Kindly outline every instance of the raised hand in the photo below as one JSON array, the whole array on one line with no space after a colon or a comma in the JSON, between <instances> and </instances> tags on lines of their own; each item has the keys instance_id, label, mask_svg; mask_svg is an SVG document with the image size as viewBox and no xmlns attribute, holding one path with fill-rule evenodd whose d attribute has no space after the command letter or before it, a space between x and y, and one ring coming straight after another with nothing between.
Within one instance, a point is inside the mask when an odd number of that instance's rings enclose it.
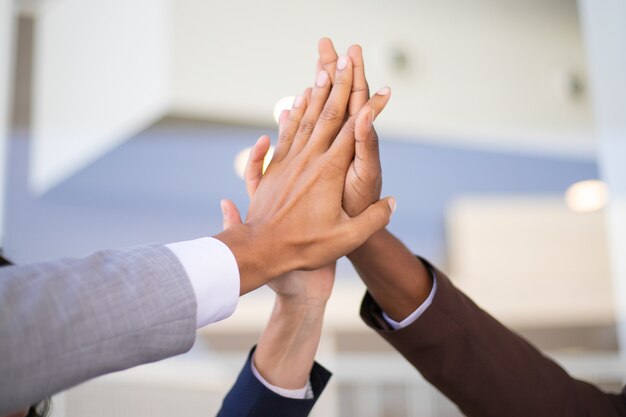
<instances>
[{"instance_id":1,"label":"raised hand","mask_svg":"<svg viewBox=\"0 0 626 417\"><path fill-rule=\"evenodd\" d=\"M275 278L267 284L283 301L287 301L298 304L324 306L331 295L335 274L335 261L331 264L314 271L292 271ZM224 199L221 203L225 229L242 222L239 212L237 208L232 201Z\"/></svg>"},{"instance_id":2,"label":"raised hand","mask_svg":"<svg viewBox=\"0 0 626 417\"><path fill-rule=\"evenodd\" d=\"M331 294L335 275L335 261L329 265L314 271L292 271L274 279L267 284L284 301L303 305L324 306ZM252 148L244 173L245 186L249 197L252 198L259 184L263 174L263 163L269 148L269 142L266 137L262 137ZM223 225L225 230L235 225L243 223L238 208L231 200L223 199L221 205L223 220ZM287 119L289 112L285 111L280 117L279 132Z\"/></svg>"},{"instance_id":3,"label":"raised hand","mask_svg":"<svg viewBox=\"0 0 626 417\"><path fill-rule=\"evenodd\" d=\"M335 276L335 262L314 271L292 271L270 281L268 285L277 294L271 317L259 340L253 359L254 366L263 378L273 385L288 389L302 389L309 377L320 339L325 308L327 301L331 294ZM244 173L245 184L249 197L253 198L262 177L264 160L269 149L268 137L262 137L252 148ZM225 199L221 201L224 230L243 223L238 209L232 201ZM289 114L288 110L281 115L279 129L281 133ZM299 105L306 106L306 100Z\"/></svg>"},{"instance_id":4,"label":"raised hand","mask_svg":"<svg viewBox=\"0 0 626 417\"><path fill-rule=\"evenodd\" d=\"M382 109L381 103L386 103L386 96L378 95L371 99L357 115L349 116L347 111L352 85L352 60L345 56L338 58L332 89L329 74L324 70L320 71L309 99L306 93L296 99L287 119L282 127L275 154L251 201L246 222L234 226L217 236L231 248L238 262L241 278L241 293L247 292L288 271L299 269L314 270L328 264L353 250L388 223L395 204L394 199L384 199L369 205L358 216L350 216L342 206L346 176L354 155L354 133L356 120L367 120L366 111L373 109Z\"/></svg>"},{"instance_id":5,"label":"raised hand","mask_svg":"<svg viewBox=\"0 0 626 417\"><path fill-rule=\"evenodd\" d=\"M348 107L348 116L357 116L354 125L354 159L351 163L345 180L343 207L348 215L355 216L361 213L371 204L379 199L382 187L382 173L379 155L378 136L373 126L373 122L377 116L385 107L390 97L390 89L385 87L378 91L369 103L369 86L366 78L362 50L359 45L352 45L348 50L348 55L353 63L353 82ZM318 44L319 57L317 66L318 70L325 70L330 73L334 73L337 61L337 54L331 40L323 37Z\"/></svg>"},{"instance_id":6,"label":"raised hand","mask_svg":"<svg viewBox=\"0 0 626 417\"><path fill-rule=\"evenodd\" d=\"M405 246L386 230L381 230L373 235L366 243L352 252L348 256L372 295L388 315L398 322L405 318L424 302L432 288L432 279L423 265ZM349 215L357 215L372 201L379 199L382 184L382 174L379 156L378 137L371 122L381 110L371 109L369 115L363 109L369 97L369 89L365 74L361 48L357 45L352 45L347 52L354 64L353 86L349 104L350 115L359 113L354 127L355 145L355 156L346 177L343 207ZM318 44L319 54L318 69L325 69L332 73L337 61L337 55L331 41L325 37ZM376 94L389 97L389 89L383 88Z\"/></svg>"}]
</instances>

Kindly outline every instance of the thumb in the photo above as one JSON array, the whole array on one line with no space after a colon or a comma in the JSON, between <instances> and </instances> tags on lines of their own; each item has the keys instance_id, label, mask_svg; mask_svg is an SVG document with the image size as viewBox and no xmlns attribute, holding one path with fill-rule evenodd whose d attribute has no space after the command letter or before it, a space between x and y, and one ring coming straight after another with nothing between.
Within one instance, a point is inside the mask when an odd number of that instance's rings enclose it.
<instances>
[{"instance_id":1,"label":"thumb","mask_svg":"<svg viewBox=\"0 0 626 417\"><path fill-rule=\"evenodd\" d=\"M240 212L236 206L231 200L227 199L222 199L220 203L223 219L223 229L226 230L234 225L242 223Z\"/></svg>"},{"instance_id":2,"label":"thumb","mask_svg":"<svg viewBox=\"0 0 626 417\"><path fill-rule=\"evenodd\" d=\"M358 114L355 123L355 128L354 132L355 138L355 160L367 164L378 160L379 156L378 136L373 126L373 122L376 116L376 111L372 108L367 108Z\"/></svg>"},{"instance_id":3,"label":"thumb","mask_svg":"<svg viewBox=\"0 0 626 417\"><path fill-rule=\"evenodd\" d=\"M350 220L350 227L354 228L352 236L355 236L357 240L357 244L360 245L366 241L371 235L385 227L389 222L393 213L396 208L396 200L392 197L386 197L369 206L365 211L358 216Z\"/></svg>"}]
</instances>

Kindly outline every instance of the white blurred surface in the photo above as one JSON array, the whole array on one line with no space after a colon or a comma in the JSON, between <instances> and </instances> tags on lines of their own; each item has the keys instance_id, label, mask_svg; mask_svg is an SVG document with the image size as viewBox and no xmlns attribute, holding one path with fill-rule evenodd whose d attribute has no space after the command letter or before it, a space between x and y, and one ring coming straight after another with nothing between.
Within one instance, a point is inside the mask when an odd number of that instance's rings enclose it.
<instances>
[{"instance_id":1,"label":"white blurred surface","mask_svg":"<svg viewBox=\"0 0 626 417\"><path fill-rule=\"evenodd\" d=\"M584 180L576 183L569 187L565 195L565 202L570 210L581 213L592 212L604 209L609 201L609 190L607 184L600 180Z\"/></svg>"},{"instance_id":2,"label":"white blurred surface","mask_svg":"<svg viewBox=\"0 0 626 417\"><path fill-rule=\"evenodd\" d=\"M275 0L269 3L240 0L216 4L194 0L181 0L174 4L174 108L181 114L270 123L272 106L280 97L297 94L313 82L317 40L323 36L331 37L340 51L345 51L351 43L360 43L364 48L366 67L372 92L387 84L393 88L392 101L378 122L381 129L395 136L417 138L429 137L478 146L563 154L588 154L592 152L590 108L586 96L571 97L563 81L571 73L585 77L585 66L575 0L544 1L486 0L467 2L457 0L397 2L358 1L338 2L327 0L309 3L294 3L287 0ZM393 54L406 56L406 67L399 68Z\"/></svg>"},{"instance_id":3,"label":"white blurred surface","mask_svg":"<svg viewBox=\"0 0 626 417\"><path fill-rule=\"evenodd\" d=\"M378 124L386 134L409 140L434 139L458 144L544 154L588 156L594 153L589 102L585 90L586 72L575 1L478 0L470 3L458 0L383 3L370 1L295 3L285 0L266 2L243 0L216 3L193 0L141 0L103 2L94 0L48 0L36 14L36 41L32 184L37 192L45 191L147 125L167 115L249 124L272 125L272 109L278 98L298 94L313 82L317 39L330 35L341 52L354 42L364 46L368 77L372 90L391 84L394 97Z\"/></svg>"},{"instance_id":4,"label":"white blurred surface","mask_svg":"<svg viewBox=\"0 0 626 417\"><path fill-rule=\"evenodd\" d=\"M482 307L508 325L518 327L565 327L610 325L615 321L614 302L605 226L605 217L603 212L581 214L570 211L561 199L539 198L508 198L504 197L482 198L475 197L458 201L449 211L448 230L451 275L458 286Z\"/></svg>"},{"instance_id":5,"label":"white blurred surface","mask_svg":"<svg viewBox=\"0 0 626 417\"><path fill-rule=\"evenodd\" d=\"M608 208L607 227L610 245L612 266L619 327L621 353L626 356L626 174L626 98L626 52L623 47L626 37L626 2L618 0L597 1L589 0L581 0L580 4L591 77L594 100L594 114L599 145L599 156L603 177L611 189L612 201Z\"/></svg>"},{"instance_id":6,"label":"white blurred surface","mask_svg":"<svg viewBox=\"0 0 626 417\"><path fill-rule=\"evenodd\" d=\"M55 185L149 125L165 113L169 100L169 78L170 60L169 45L170 1L164 0L100 1L88 0L47 1L36 15L34 45L34 87L31 166L30 182L36 192L42 192Z\"/></svg>"}]
</instances>

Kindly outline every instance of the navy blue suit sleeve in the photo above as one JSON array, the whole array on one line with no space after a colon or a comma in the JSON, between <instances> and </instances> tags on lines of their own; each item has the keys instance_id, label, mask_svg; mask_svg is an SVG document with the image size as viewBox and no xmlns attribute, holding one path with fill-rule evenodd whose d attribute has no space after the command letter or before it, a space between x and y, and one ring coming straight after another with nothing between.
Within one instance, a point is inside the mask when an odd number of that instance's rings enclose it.
<instances>
[{"instance_id":1,"label":"navy blue suit sleeve","mask_svg":"<svg viewBox=\"0 0 626 417\"><path fill-rule=\"evenodd\" d=\"M331 376L330 372L316 362L313 367L310 376L311 385L314 395L314 399L293 399L280 396L267 388L253 375L251 368L251 359L255 348L253 348L245 364L234 385L226 396L217 417L307 417L325 388Z\"/></svg>"}]
</instances>

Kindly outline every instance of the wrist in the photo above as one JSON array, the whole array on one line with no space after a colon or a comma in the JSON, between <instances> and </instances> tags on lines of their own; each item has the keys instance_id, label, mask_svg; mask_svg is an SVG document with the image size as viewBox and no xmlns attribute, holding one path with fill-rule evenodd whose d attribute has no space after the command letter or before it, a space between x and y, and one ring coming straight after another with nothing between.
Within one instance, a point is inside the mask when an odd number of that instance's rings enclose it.
<instances>
[{"instance_id":1,"label":"wrist","mask_svg":"<svg viewBox=\"0 0 626 417\"><path fill-rule=\"evenodd\" d=\"M254 365L262 377L272 385L288 389L298 389L304 386L309 377L319 342L323 321L324 307L292 302L294 300L277 297L269 323L261 336L254 355Z\"/></svg>"},{"instance_id":2,"label":"wrist","mask_svg":"<svg viewBox=\"0 0 626 417\"><path fill-rule=\"evenodd\" d=\"M423 263L385 228L374 234L360 247L347 256L350 260L366 285L370 293L386 314L395 321L400 322L417 309L428 297L432 289L433 282L431 274Z\"/></svg>"},{"instance_id":3,"label":"wrist","mask_svg":"<svg viewBox=\"0 0 626 417\"><path fill-rule=\"evenodd\" d=\"M247 224L239 224L231 227L214 237L228 246L235 258L238 266L240 278L240 295L247 293L269 282L271 278L282 273L282 268L286 268L283 261L277 257L280 252L273 249L273 243L271 239L271 234L253 227Z\"/></svg>"},{"instance_id":4,"label":"wrist","mask_svg":"<svg viewBox=\"0 0 626 417\"><path fill-rule=\"evenodd\" d=\"M351 262L355 262L360 258L371 256L376 247L390 234L385 227L370 236L363 244L347 255L347 257Z\"/></svg>"},{"instance_id":5,"label":"wrist","mask_svg":"<svg viewBox=\"0 0 626 417\"><path fill-rule=\"evenodd\" d=\"M310 297L305 294L291 295L285 295L277 294L275 304L275 314L287 317L294 320L314 320L323 317L327 302L328 299L316 297Z\"/></svg>"}]
</instances>

